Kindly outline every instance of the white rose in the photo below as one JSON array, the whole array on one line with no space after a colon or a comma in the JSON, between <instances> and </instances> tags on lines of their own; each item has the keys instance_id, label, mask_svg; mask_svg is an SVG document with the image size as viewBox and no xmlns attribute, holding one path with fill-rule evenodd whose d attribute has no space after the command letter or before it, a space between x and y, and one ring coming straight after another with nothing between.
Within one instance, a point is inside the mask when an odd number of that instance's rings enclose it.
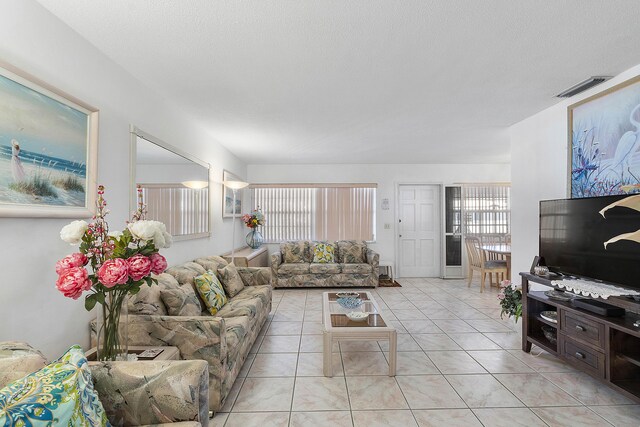
<instances>
[{"instance_id":1,"label":"white rose","mask_svg":"<svg viewBox=\"0 0 640 427\"><path fill-rule=\"evenodd\" d=\"M60 234L61 239L66 242L73 245L78 244L82 241L82 238L88 228L87 222L80 220L76 220L65 226L61 229Z\"/></svg>"},{"instance_id":2,"label":"white rose","mask_svg":"<svg viewBox=\"0 0 640 427\"><path fill-rule=\"evenodd\" d=\"M172 240L171 235L166 231L166 227L162 222L149 220L142 220L128 224L128 228L133 237L145 241L152 240L157 248L166 248L170 247Z\"/></svg>"},{"instance_id":3,"label":"white rose","mask_svg":"<svg viewBox=\"0 0 640 427\"><path fill-rule=\"evenodd\" d=\"M120 231L110 231L108 234L108 236L113 238L117 240L122 236L122 232Z\"/></svg>"}]
</instances>

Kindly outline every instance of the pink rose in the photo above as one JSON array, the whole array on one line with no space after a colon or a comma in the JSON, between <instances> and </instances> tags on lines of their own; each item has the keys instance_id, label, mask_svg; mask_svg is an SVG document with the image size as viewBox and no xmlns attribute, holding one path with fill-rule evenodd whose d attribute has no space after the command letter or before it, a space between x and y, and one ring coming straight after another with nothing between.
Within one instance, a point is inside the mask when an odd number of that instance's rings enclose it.
<instances>
[{"instance_id":1,"label":"pink rose","mask_svg":"<svg viewBox=\"0 0 640 427\"><path fill-rule=\"evenodd\" d=\"M511 281L509 280L505 280L501 282L500 285L501 288L505 288L509 286L510 284L511 286Z\"/></svg>"},{"instance_id":2,"label":"pink rose","mask_svg":"<svg viewBox=\"0 0 640 427\"><path fill-rule=\"evenodd\" d=\"M128 280L128 264L124 259L116 258L105 261L99 269L97 273L99 281L108 288L110 288L118 284L125 284Z\"/></svg>"},{"instance_id":3,"label":"pink rose","mask_svg":"<svg viewBox=\"0 0 640 427\"><path fill-rule=\"evenodd\" d=\"M80 253L74 253L69 255L56 263L56 273L60 275L66 270L75 267L82 267L87 264L88 260L84 254Z\"/></svg>"},{"instance_id":4,"label":"pink rose","mask_svg":"<svg viewBox=\"0 0 640 427\"><path fill-rule=\"evenodd\" d=\"M135 282L142 279L150 274L152 267L152 261L147 257L143 255L139 254L132 257L127 260L128 266L129 275Z\"/></svg>"},{"instance_id":5,"label":"pink rose","mask_svg":"<svg viewBox=\"0 0 640 427\"><path fill-rule=\"evenodd\" d=\"M168 265L166 260L165 257L158 253L155 253L150 256L151 266L151 271L155 274L159 274L163 273L166 269Z\"/></svg>"},{"instance_id":6,"label":"pink rose","mask_svg":"<svg viewBox=\"0 0 640 427\"><path fill-rule=\"evenodd\" d=\"M499 300L503 300L505 299L505 295L503 293L499 293L497 296L497 297Z\"/></svg>"},{"instance_id":7,"label":"pink rose","mask_svg":"<svg viewBox=\"0 0 640 427\"><path fill-rule=\"evenodd\" d=\"M63 293L65 297L69 297L77 300L81 295L83 291L91 289L92 283L88 276L87 270L83 267L71 267L62 271L56 283L56 287Z\"/></svg>"}]
</instances>

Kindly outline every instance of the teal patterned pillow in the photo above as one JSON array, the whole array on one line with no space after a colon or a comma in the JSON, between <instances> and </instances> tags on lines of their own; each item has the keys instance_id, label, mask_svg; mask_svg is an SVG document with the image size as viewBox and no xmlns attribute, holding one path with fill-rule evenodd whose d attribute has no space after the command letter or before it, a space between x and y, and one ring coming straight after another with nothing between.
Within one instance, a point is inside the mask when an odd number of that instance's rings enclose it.
<instances>
[{"instance_id":1,"label":"teal patterned pillow","mask_svg":"<svg viewBox=\"0 0 640 427\"><path fill-rule=\"evenodd\" d=\"M103 408L93 387L90 371L84 354L80 346L74 345L59 359L41 369L10 384L0 390L0 426L49 426L53 425L74 426L110 426Z\"/></svg>"},{"instance_id":2,"label":"teal patterned pillow","mask_svg":"<svg viewBox=\"0 0 640 427\"><path fill-rule=\"evenodd\" d=\"M208 271L208 272L195 278L195 285L198 292L205 304L210 314L214 315L227 303L228 299L223 287L215 273Z\"/></svg>"},{"instance_id":3,"label":"teal patterned pillow","mask_svg":"<svg viewBox=\"0 0 640 427\"><path fill-rule=\"evenodd\" d=\"M313 263L335 263L335 248L332 244L328 244L324 242L315 242L313 249Z\"/></svg>"}]
</instances>

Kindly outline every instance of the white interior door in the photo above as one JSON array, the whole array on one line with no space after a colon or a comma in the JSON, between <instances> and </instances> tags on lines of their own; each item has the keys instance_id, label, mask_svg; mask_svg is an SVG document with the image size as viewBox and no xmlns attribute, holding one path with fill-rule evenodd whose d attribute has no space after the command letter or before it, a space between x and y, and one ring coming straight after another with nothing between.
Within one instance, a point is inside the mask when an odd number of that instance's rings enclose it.
<instances>
[{"instance_id":1,"label":"white interior door","mask_svg":"<svg viewBox=\"0 0 640 427\"><path fill-rule=\"evenodd\" d=\"M440 246L441 235L440 208L440 185L399 185L398 243L399 253L398 265L400 277L441 277Z\"/></svg>"}]
</instances>

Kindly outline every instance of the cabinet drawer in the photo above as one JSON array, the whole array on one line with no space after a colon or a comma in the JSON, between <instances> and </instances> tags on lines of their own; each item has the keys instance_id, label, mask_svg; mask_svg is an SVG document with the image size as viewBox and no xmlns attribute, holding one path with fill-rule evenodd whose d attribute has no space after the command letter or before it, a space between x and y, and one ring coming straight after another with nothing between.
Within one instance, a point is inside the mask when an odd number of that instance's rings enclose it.
<instances>
[{"instance_id":1,"label":"cabinet drawer","mask_svg":"<svg viewBox=\"0 0 640 427\"><path fill-rule=\"evenodd\" d=\"M581 344L561 335L560 342L560 349L561 355L567 359L571 363L581 369L593 372L595 374L603 378L605 377L605 354L590 348L583 344Z\"/></svg>"},{"instance_id":2,"label":"cabinet drawer","mask_svg":"<svg viewBox=\"0 0 640 427\"><path fill-rule=\"evenodd\" d=\"M587 318L578 314L569 312L562 310L561 319L561 329L567 336L577 340L593 344L600 349L604 349L605 328L603 324Z\"/></svg>"}]
</instances>

